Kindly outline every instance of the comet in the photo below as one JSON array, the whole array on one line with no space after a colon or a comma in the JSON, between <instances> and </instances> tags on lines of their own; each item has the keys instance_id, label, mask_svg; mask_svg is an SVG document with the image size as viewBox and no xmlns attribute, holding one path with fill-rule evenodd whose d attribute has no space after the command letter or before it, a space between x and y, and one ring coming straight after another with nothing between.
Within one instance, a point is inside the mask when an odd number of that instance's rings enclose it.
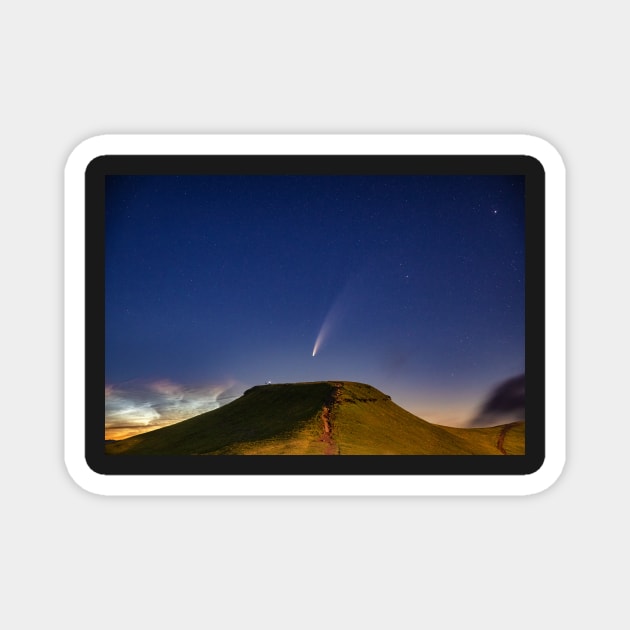
<instances>
[{"instance_id":1,"label":"comet","mask_svg":"<svg viewBox=\"0 0 630 630\"><path fill-rule=\"evenodd\" d=\"M323 329L321 329L319 334L315 342L312 353L312 357L316 356L319 349L323 340Z\"/></svg>"},{"instance_id":2,"label":"comet","mask_svg":"<svg viewBox=\"0 0 630 630\"><path fill-rule=\"evenodd\" d=\"M327 320L325 320L316 339L311 356L315 357L321 346L328 332L330 326L327 326Z\"/></svg>"},{"instance_id":3,"label":"comet","mask_svg":"<svg viewBox=\"0 0 630 630\"><path fill-rule=\"evenodd\" d=\"M330 308L324 319L314 344L312 352L312 357L316 356L327 339L332 329L346 309L347 303L347 286L337 297Z\"/></svg>"},{"instance_id":4,"label":"comet","mask_svg":"<svg viewBox=\"0 0 630 630\"><path fill-rule=\"evenodd\" d=\"M323 322L317 337L315 341L312 353L312 357L315 357L323 344L329 333L332 325L332 323L335 318L336 308L335 310L336 302L326 316Z\"/></svg>"}]
</instances>

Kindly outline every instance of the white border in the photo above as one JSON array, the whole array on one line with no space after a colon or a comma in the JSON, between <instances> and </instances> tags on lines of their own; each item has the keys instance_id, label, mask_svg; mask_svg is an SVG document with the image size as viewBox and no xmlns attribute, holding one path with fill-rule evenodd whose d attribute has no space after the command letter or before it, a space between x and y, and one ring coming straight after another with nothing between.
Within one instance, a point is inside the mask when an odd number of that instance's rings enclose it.
<instances>
[{"instance_id":1,"label":"white border","mask_svg":"<svg viewBox=\"0 0 630 630\"><path fill-rule=\"evenodd\" d=\"M469 495L528 495L547 489L559 478L565 463L565 354L565 168L561 157L554 147L540 138L526 135L106 135L89 138L77 146L67 160L65 171L65 381L65 463L72 479L85 490L101 495L238 495L251 496L274 495L350 496ZM84 453L84 430L85 274L84 173L89 162L96 157L111 154L122 155L303 154L355 154L476 155L491 154L532 156L542 163L546 174L546 458L541 468L531 475L459 476L432 475L308 476L249 476L99 475L88 467Z\"/></svg>"}]
</instances>

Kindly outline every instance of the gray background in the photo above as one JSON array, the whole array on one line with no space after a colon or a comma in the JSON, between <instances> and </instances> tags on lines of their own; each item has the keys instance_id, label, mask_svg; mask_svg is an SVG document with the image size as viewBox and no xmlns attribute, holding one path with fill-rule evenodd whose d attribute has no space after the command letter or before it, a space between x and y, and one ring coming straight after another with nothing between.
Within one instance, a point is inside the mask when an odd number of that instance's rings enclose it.
<instances>
[{"instance_id":1,"label":"gray background","mask_svg":"<svg viewBox=\"0 0 630 630\"><path fill-rule=\"evenodd\" d=\"M584 627L622 627L628 616L624 602L628 551L626 464L628 438L627 385L627 190L628 98L626 94L628 45L622 3L483 2L376 2L261 3L119 2L32 2L5 6L0 17L2 78L2 163L0 251L2 280L3 500L2 534L3 612L7 627L47 627L56 620L65 627L323 627L547 627L583 622ZM62 204L62 172L66 156L84 137L122 132L451 132L530 133L548 139L563 154L568 170L568 462L562 478L547 492L528 498L318 499L103 498L84 493L67 477L62 460Z\"/></svg>"}]
</instances>

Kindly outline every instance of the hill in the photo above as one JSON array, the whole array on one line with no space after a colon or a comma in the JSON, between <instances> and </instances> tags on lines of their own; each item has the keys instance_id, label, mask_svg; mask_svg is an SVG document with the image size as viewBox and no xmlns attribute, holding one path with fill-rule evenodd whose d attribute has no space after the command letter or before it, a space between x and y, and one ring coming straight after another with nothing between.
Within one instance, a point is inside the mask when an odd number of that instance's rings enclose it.
<instances>
[{"instance_id":1,"label":"hill","mask_svg":"<svg viewBox=\"0 0 630 630\"><path fill-rule=\"evenodd\" d=\"M170 426L105 445L107 454L211 455L216 454L301 454L305 455L368 454L524 454L524 423L485 428L454 428L435 425L419 418L396 405L387 395L368 385L350 382L316 382L257 386L246 391L242 397L220 408Z\"/></svg>"}]
</instances>

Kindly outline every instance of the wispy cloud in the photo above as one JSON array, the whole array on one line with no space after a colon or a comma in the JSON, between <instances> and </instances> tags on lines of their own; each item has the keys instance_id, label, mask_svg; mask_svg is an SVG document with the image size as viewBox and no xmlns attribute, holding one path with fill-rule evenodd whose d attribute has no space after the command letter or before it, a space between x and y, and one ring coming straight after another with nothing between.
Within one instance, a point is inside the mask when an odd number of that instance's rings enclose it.
<instances>
[{"instance_id":1,"label":"wispy cloud","mask_svg":"<svg viewBox=\"0 0 630 630\"><path fill-rule=\"evenodd\" d=\"M105 431L106 439L118 439L178 422L216 408L231 401L240 394L236 382L232 381L194 386L182 385L166 379L154 381L133 381L121 384L108 384L105 388Z\"/></svg>"},{"instance_id":2,"label":"wispy cloud","mask_svg":"<svg viewBox=\"0 0 630 630\"><path fill-rule=\"evenodd\" d=\"M476 417L470 422L470 426L482 427L503 424L510 422L525 420L525 375L523 374L504 381L491 392Z\"/></svg>"}]
</instances>

